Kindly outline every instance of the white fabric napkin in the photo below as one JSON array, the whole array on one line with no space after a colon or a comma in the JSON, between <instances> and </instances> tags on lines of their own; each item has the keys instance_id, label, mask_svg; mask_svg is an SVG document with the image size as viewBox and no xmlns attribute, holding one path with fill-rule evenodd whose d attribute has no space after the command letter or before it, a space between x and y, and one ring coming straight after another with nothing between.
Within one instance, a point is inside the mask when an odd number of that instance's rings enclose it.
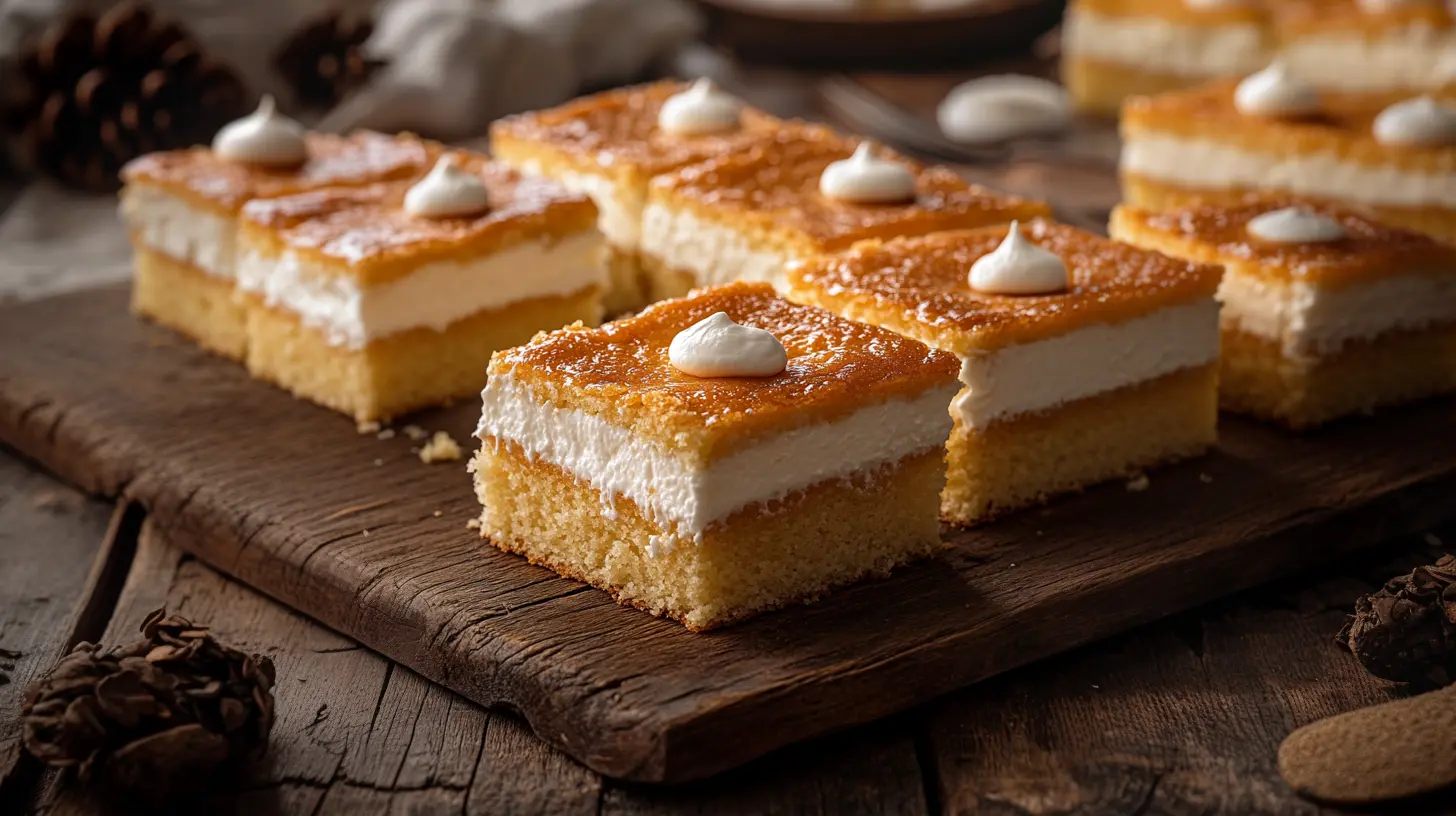
<instances>
[{"instance_id":1,"label":"white fabric napkin","mask_svg":"<svg viewBox=\"0 0 1456 816\"><path fill-rule=\"evenodd\" d=\"M577 94L582 88L606 86L638 77L656 60L676 50L696 34L700 23L693 10L676 0L454 0L386 0L366 50L388 62L388 66L319 123L321 130L343 131L363 127L386 131L407 130L450 141L481 135L489 121L509 113L557 104Z\"/></svg>"}]
</instances>

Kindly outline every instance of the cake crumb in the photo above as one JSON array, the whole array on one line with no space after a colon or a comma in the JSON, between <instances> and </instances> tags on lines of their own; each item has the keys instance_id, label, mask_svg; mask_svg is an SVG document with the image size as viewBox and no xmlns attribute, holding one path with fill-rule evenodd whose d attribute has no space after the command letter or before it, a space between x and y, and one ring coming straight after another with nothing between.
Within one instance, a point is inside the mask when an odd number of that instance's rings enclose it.
<instances>
[{"instance_id":1,"label":"cake crumb","mask_svg":"<svg viewBox=\"0 0 1456 816\"><path fill-rule=\"evenodd\" d=\"M393 439L396 435L395 429L390 428L385 428L376 433L376 438L380 440L386 440Z\"/></svg>"},{"instance_id":2,"label":"cake crumb","mask_svg":"<svg viewBox=\"0 0 1456 816\"><path fill-rule=\"evenodd\" d=\"M437 431L431 439L420 449L418 454L421 461L427 464L449 461L456 461L462 458L461 448L449 433L445 431Z\"/></svg>"},{"instance_id":3,"label":"cake crumb","mask_svg":"<svg viewBox=\"0 0 1456 816\"><path fill-rule=\"evenodd\" d=\"M472 518L466 522L466 528L472 530L479 530L481 527L481 521L477 518Z\"/></svg>"},{"instance_id":4,"label":"cake crumb","mask_svg":"<svg viewBox=\"0 0 1456 816\"><path fill-rule=\"evenodd\" d=\"M1150 481L1146 474L1140 473L1126 483L1126 489L1130 492L1142 492L1148 489Z\"/></svg>"},{"instance_id":5,"label":"cake crumb","mask_svg":"<svg viewBox=\"0 0 1456 816\"><path fill-rule=\"evenodd\" d=\"M377 434L381 429L380 422L374 421L359 422L356 426L356 430L359 435Z\"/></svg>"},{"instance_id":6,"label":"cake crumb","mask_svg":"<svg viewBox=\"0 0 1456 816\"><path fill-rule=\"evenodd\" d=\"M381 467L384 463L383 459L379 458L373 459L373 465L376 467Z\"/></svg>"},{"instance_id":7,"label":"cake crumb","mask_svg":"<svg viewBox=\"0 0 1456 816\"><path fill-rule=\"evenodd\" d=\"M367 529L363 529L361 532L362 536L367 537L370 535L370 531Z\"/></svg>"},{"instance_id":8,"label":"cake crumb","mask_svg":"<svg viewBox=\"0 0 1456 816\"><path fill-rule=\"evenodd\" d=\"M1199 478L1200 481L1205 484L1210 484L1214 481L1212 476L1208 474L1204 473L1200 473Z\"/></svg>"},{"instance_id":9,"label":"cake crumb","mask_svg":"<svg viewBox=\"0 0 1456 816\"><path fill-rule=\"evenodd\" d=\"M440 510L433 511L433 515L435 518L439 518L443 516L443 512Z\"/></svg>"},{"instance_id":10,"label":"cake crumb","mask_svg":"<svg viewBox=\"0 0 1456 816\"><path fill-rule=\"evenodd\" d=\"M429 436L428 432L422 428L416 425L410 424L402 428L403 433L412 441L419 441L424 439Z\"/></svg>"}]
</instances>

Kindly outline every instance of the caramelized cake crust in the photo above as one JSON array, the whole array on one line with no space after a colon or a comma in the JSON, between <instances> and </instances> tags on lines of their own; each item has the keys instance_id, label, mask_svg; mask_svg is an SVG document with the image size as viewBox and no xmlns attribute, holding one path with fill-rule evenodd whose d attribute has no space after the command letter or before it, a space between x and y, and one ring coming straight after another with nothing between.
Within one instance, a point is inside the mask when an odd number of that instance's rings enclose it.
<instances>
[{"instance_id":1,"label":"caramelized cake crust","mask_svg":"<svg viewBox=\"0 0 1456 816\"><path fill-rule=\"evenodd\" d=\"M727 154L656 179L651 187L654 200L689 208L736 229L783 237L791 246L783 247L804 254L839 251L860 240L1001 223L1051 214L1046 204L1003 195L968 183L948 167L927 167L886 149L876 150L881 156L906 164L916 175L916 200L903 204L862 204L833 200L819 193L820 178L828 164L850 157L859 143L818 125L795 124L781 129L773 140L738 153Z\"/></svg>"},{"instance_id":2,"label":"caramelized cake crust","mask_svg":"<svg viewBox=\"0 0 1456 816\"><path fill-rule=\"evenodd\" d=\"M480 216L452 218L421 218L408 215L401 204L412 182L397 182L358 188L332 188L280 198L255 200L243 208L243 231L248 243L276 252L286 247L325 268L369 286L404 277L420 266L433 261L470 258L543 235L559 237L592 229L597 210L587 197L570 192L547 179L524 176L480 157L465 157L461 166L478 174L488 189L491 208Z\"/></svg>"},{"instance_id":3,"label":"caramelized cake crust","mask_svg":"<svg viewBox=\"0 0 1456 816\"><path fill-rule=\"evenodd\" d=\"M1256 194L1245 197L1240 203L1227 206L1203 204L1172 212L1155 212L1124 204L1112 214L1112 234L1126 237L1145 247L1155 241L1165 242L1161 248L1180 256L1212 264L1240 264L1240 272L1280 281L1302 281L1329 287L1410 273L1411 269L1456 268L1456 249L1420 234L1386 226L1354 210L1336 204L1278 196ZM1284 244L1261 241L1248 235L1247 222L1265 213L1297 204L1338 221L1345 229L1346 237L1333 242Z\"/></svg>"},{"instance_id":4,"label":"caramelized cake crust","mask_svg":"<svg viewBox=\"0 0 1456 816\"><path fill-rule=\"evenodd\" d=\"M299 167L280 169L228 161L217 156L207 147L148 154L128 163L122 174L124 182L159 186L195 204L234 213L252 198L279 196L324 186L355 184L416 176L427 170L440 150L437 145L420 139L362 131L346 137L312 132L306 135L309 159Z\"/></svg>"},{"instance_id":5,"label":"caramelized cake crust","mask_svg":"<svg viewBox=\"0 0 1456 816\"><path fill-rule=\"evenodd\" d=\"M1117 322L1214 294L1222 273L1218 267L1173 260L1162 255L1107 240L1067 226L1039 219L1023 226L1025 237L1064 259L1073 283L1069 291L1046 295L992 295L970 289L968 273L975 260L995 249L1007 235L1004 227L948 232L916 238L866 242L841 255L806 262L790 273L791 290L840 313L867 319L963 356L1060 335L1091 324Z\"/></svg>"},{"instance_id":6,"label":"caramelized cake crust","mask_svg":"<svg viewBox=\"0 0 1456 816\"><path fill-rule=\"evenodd\" d=\"M528 387L538 401L595 415L673 450L684 450L710 460L769 434L835 419L873 402L917 395L955 378L956 359L885 330L844 320L822 309L785 302L766 284L739 283L699 291L684 299L657 303L636 316L591 329L574 326L539 336L529 344L497 354L490 367L490 375L507 374ZM772 332L789 353L785 372L768 378L696 378L678 371L668 360L669 344L680 331L721 310L738 323Z\"/></svg>"},{"instance_id":7,"label":"caramelized cake crust","mask_svg":"<svg viewBox=\"0 0 1456 816\"><path fill-rule=\"evenodd\" d=\"M734 153L776 131L783 123L774 117L746 106L742 111L741 126L738 130L689 136L667 133L658 127L658 115L665 100L689 88L686 83L670 80L613 90L581 98L553 109L510 116L491 125L492 146L510 152L529 149L529 145L545 146L573 159L573 163L600 172L615 169L650 176L716 156Z\"/></svg>"}]
</instances>

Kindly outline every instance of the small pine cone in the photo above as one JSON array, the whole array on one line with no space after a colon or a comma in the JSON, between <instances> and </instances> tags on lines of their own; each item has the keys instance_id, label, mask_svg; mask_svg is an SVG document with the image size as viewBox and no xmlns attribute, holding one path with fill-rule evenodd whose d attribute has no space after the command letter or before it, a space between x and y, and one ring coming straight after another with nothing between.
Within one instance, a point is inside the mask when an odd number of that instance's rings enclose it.
<instances>
[{"instance_id":1,"label":"small pine cone","mask_svg":"<svg viewBox=\"0 0 1456 816\"><path fill-rule=\"evenodd\" d=\"M149 151L180 148L207 142L224 124L246 113L250 95L235 72L207 56L196 40L179 25L159 21L142 2L122 2L98 18L79 13L63 19L41 35L21 56L19 85L6 106L3 119L6 130L16 136L23 163L66 184L90 190L112 190L119 184L117 173L127 161Z\"/></svg>"},{"instance_id":2,"label":"small pine cone","mask_svg":"<svg viewBox=\"0 0 1456 816\"><path fill-rule=\"evenodd\" d=\"M373 22L367 18L349 17L338 11L325 13L306 22L283 44L274 57L274 67L286 80L298 105L311 110L328 110L367 82L384 63L366 58L364 45L373 32Z\"/></svg>"},{"instance_id":3,"label":"small pine cone","mask_svg":"<svg viewBox=\"0 0 1456 816\"><path fill-rule=\"evenodd\" d=\"M144 640L111 650L83 642L26 691L21 714L25 747L34 757L55 768L75 768L82 781L95 782L157 804L201 791L218 771L233 763L258 756L265 750L274 717L274 668L268 657L252 656L217 642L206 628L158 610L147 616L142 628Z\"/></svg>"}]
</instances>

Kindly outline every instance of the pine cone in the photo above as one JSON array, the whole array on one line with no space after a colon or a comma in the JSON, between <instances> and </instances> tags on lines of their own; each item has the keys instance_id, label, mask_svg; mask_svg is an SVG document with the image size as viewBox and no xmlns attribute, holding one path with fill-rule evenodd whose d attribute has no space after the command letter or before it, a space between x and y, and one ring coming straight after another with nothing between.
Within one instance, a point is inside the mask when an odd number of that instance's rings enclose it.
<instances>
[{"instance_id":1,"label":"pine cone","mask_svg":"<svg viewBox=\"0 0 1456 816\"><path fill-rule=\"evenodd\" d=\"M373 22L366 18L346 18L342 12L332 11L321 15L303 24L283 45L274 58L274 66L288 82L297 104L307 109L327 110L366 83L383 62L366 58L363 46L373 32Z\"/></svg>"},{"instance_id":2,"label":"pine cone","mask_svg":"<svg viewBox=\"0 0 1456 816\"><path fill-rule=\"evenodd\" d=\"M264 751L274 717L274 668L268 657L252 656L217 642L207 630L180 617L167 617L163 608L148 615L141 628L146 640L105 651L100 646L82 643L26 691L22 711L25 749L46 764L59 768L74 767L83 781L96 781L156 803L201 790L218 770L235 761L258 756Z\"/></svg>"},{"instance_id":3,"label":"pine cone","mask_svg":"<svg viewBox=\"0 0 1456 816\"><path fill-rule=\"evenodd\" d=\"M96 191L116 189L118 172L127 161L146 152L179 148L208 142L221 126L247 113L248 93L233 69L208 58L196 40L180 26L157 21L148 7L141 2L122 2L98 18L76 13L52 26L20 56L20 86L4 112L6 129L17 136L21 162L66 184Z\"/></svg>"},{"instance_id":4,"label":"pine cone","mask_svg":"<svg viewBox=\"0 0 1456 816\"><path fill-rule=\"evenodd\" d=\"M1445 555L1433 565L1417 567L1409 574L1393 578L1380 590L1357 600L1355 611L1337 637L1337 643L1350 650L1365 669L1375 676L1398 682L1427 683L1442 687L1456 680L1456 556Z\"/></svg>"}]
</instances>

